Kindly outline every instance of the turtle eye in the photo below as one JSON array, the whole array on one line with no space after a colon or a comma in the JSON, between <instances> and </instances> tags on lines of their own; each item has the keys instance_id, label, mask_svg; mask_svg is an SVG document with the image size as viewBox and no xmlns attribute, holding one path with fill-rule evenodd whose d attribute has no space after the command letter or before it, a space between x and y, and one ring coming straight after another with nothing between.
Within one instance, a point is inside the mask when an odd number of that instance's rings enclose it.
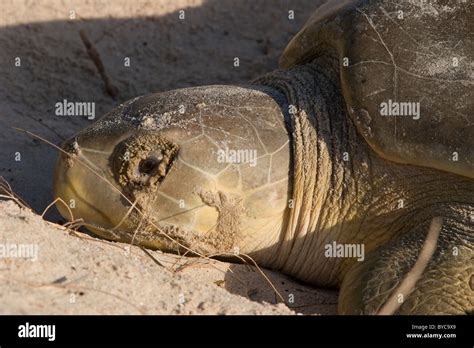
<instances>
[{"instance_id":1,"label":"turtle eye","mask_svg":"<svg viewBox=\"0 0 474 348\"><path fill-rule=\"evenodd\" d=\"M156 189L157 185L163 180L171 168L178 152L178 146L161 136L154 134L138 134L126 139L117 145L111 157L111 169L118 183L128 192L132 192L136 190L151 189Z\"/></svg>"},{"instance_id":2,"label":"turtle eye","mask_svg":"<svg viewBox=\"0 0 474 348\"><path fill-rule=\"evenodd\" d=\"M147 157L139 161L136 176L145 176L150 177L158 174L160 176L164 177L166 174L170 163L170 159L164 155L161 150L157 152L153 152L149 153Z\"/></svg>"},{"instance_id":3,"label":"turtle eye","mask_svg":"<svg viewBox=\"0 0 474 348\"><path fill-rule=\"evenodd\" d=\"M154 157L150 157L143 160L141 160L138 166L138 170L140 174L144 175L151 176L155 175L158 171L159 167L159 165L161 161Z\"/></svg>"}]
</instances>

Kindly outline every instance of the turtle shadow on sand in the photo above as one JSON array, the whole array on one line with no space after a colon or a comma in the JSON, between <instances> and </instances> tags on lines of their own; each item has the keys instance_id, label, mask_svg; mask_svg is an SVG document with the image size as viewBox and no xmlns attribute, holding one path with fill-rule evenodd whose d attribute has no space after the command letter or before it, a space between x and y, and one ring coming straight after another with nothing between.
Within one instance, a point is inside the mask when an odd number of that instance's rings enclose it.
<instances>
[{"instance_id":1,"label":"turtle shadow on sand","mask_svg":"<svg viewBox=\"0 0 474 348\"><path fill-rule=\"evenodd\" d=\"M337 307L338 291L334 289L323 289L308 285L283 274L265 269L258 270L255 266L248 266L244 268L240 265L231 265L225 275L222 287L231 293L237 295L242 296L256 302L276 304L284 302L288 307L298 313L306 314L333 315L337 314ZM261 272L265 274L264 278Z\"/></svg>"}]
</instances>

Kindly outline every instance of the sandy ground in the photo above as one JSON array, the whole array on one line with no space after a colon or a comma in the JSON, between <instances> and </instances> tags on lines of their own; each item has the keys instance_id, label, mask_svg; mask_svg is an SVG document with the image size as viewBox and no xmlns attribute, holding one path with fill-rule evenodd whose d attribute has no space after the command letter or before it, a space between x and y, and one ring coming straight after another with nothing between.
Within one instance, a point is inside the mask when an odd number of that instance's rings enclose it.
<instances>
[{"instance_id":1,"label":"sandy ground","mask_svg":"<svg viewBox=\"0 0 474 348\"><path fill-rule=\"evenodd\" d=\"M57 144L94 121L83 117L63 117L55 115L55 103L62 100L95 102L97 118L123 101L139 95L183 87L210 84L236 84L248 82L261 74L276 68L279 55L286 44L321 1L250 0L246 1L216 0L130 1L0 0L0 173L34 211L25 210L12 202L0 202L0 254L0 313L83 313L238 314L247 313L270 314L334 314L336 310L337 292L315 289L298 283L281 274L265 270L265 274L291 308L284 305L264 276L253 267L169 255L96 239L82 233L72 233L52 223L63 222L54 208L48 211L44 220L33 212L41 213L52 200L51 181L57 153L53 148L11 128L19 127L33 132ZM110 80L119 91L115 99L109 95L79 36L81 28L99 52ZM30 246L36 253L34 258L15 257L15 248ZM295 20L288 20L289 10L295 11ZM123 67L126 56L130 58L131 67ZM239 57L240 67L233 67L234 57ZM179 19L180 10L184 10L184 20Z\"/></svg>"},{"instance_id":2,"label":"sandy ground","mask_svg":"<svg viewBox=\"0 0 474 348\"><path fill-rule=\"evenodd\" d=\"M37 215L10 201L0 203L0 239L3 246L0 251L3 256L0 262L0 313L5 314L204 314L291 314L298 313L317 314L334 313L336 298L334 292L314 289L296 282L278 273L264 270L265 277L254 267L195 258L180 257L155 251L145 251L135 246L105 241L80 233L74 233L44 221ZM269 283L274 284L276 292L289 303L285 305Z\"/></svg>"}]
</instances>

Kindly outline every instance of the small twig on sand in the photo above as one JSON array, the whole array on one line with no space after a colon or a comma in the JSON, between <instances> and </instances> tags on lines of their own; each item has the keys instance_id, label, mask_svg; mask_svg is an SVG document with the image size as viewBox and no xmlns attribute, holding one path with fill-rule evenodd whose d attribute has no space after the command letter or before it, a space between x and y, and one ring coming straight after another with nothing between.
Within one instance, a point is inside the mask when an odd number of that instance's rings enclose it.
<instances>
[{"instance_id":1,"label":"small twig on sand","mask_svg":"<svg viewBox=\"0 0 474 348\"><path fill-rule=\"evenodd\" d=\"M118 88L113 85L109 78L107 74L103 63L98 52L86 35L85 31L82 28L79 32L81 39L85 46L87 50L89 56L93 62L97 69L101 77L105 84L106 90L109 95L115 99L119 93Z\"/></svg>"},{"instance_id":2,"label":"small twig on sand","mask_svg":"<svg viewBox=\"0 0 474 348\"><path fill-rule=\"evenodd\" d=\"M156 258L147 250L143 247L139 246L140 249L148 256L153 260L153 262L162 267L165 269L167 268Z\"/></svg>"},{"instance_id":3,"label":"small twig on sand","mask_svg":"<svg viewBox=\"0 0 474 348\"><path fill-rule=\"evenodd\" d=\"M15 201L18 205L26 209L32 210L32 208L20 197L14 193L10 185L6 179L4 177L0 176L0 198L6 199L7 200L11 200Z\"/></svg>"}]
</instances>

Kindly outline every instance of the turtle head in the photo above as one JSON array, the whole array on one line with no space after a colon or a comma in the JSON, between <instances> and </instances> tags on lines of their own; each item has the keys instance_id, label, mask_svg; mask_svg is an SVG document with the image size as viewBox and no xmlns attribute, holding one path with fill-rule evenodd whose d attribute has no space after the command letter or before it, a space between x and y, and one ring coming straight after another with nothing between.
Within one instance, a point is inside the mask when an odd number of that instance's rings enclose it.
<instances>
[{"instance_id":1,"label":"turtle head","mask_svg":"<svg viewBox=\"0 0 474 348\"><path fill-rule=\"evenodd\" d=\"M212 86L179 90L137 98L120 106L64 143L63 150L56 166L54 183L55 197L63 200L56 205L64 218L82 219L89 230L105 238L138 244L148 247L171 251L188 248L203 253L240 251L250 253L275 241L284 225L289 188L288 181L290 148L288 136L279 104L274 99L263 92L248 88L224 86Z\"/></svg>"}]
</instances>

